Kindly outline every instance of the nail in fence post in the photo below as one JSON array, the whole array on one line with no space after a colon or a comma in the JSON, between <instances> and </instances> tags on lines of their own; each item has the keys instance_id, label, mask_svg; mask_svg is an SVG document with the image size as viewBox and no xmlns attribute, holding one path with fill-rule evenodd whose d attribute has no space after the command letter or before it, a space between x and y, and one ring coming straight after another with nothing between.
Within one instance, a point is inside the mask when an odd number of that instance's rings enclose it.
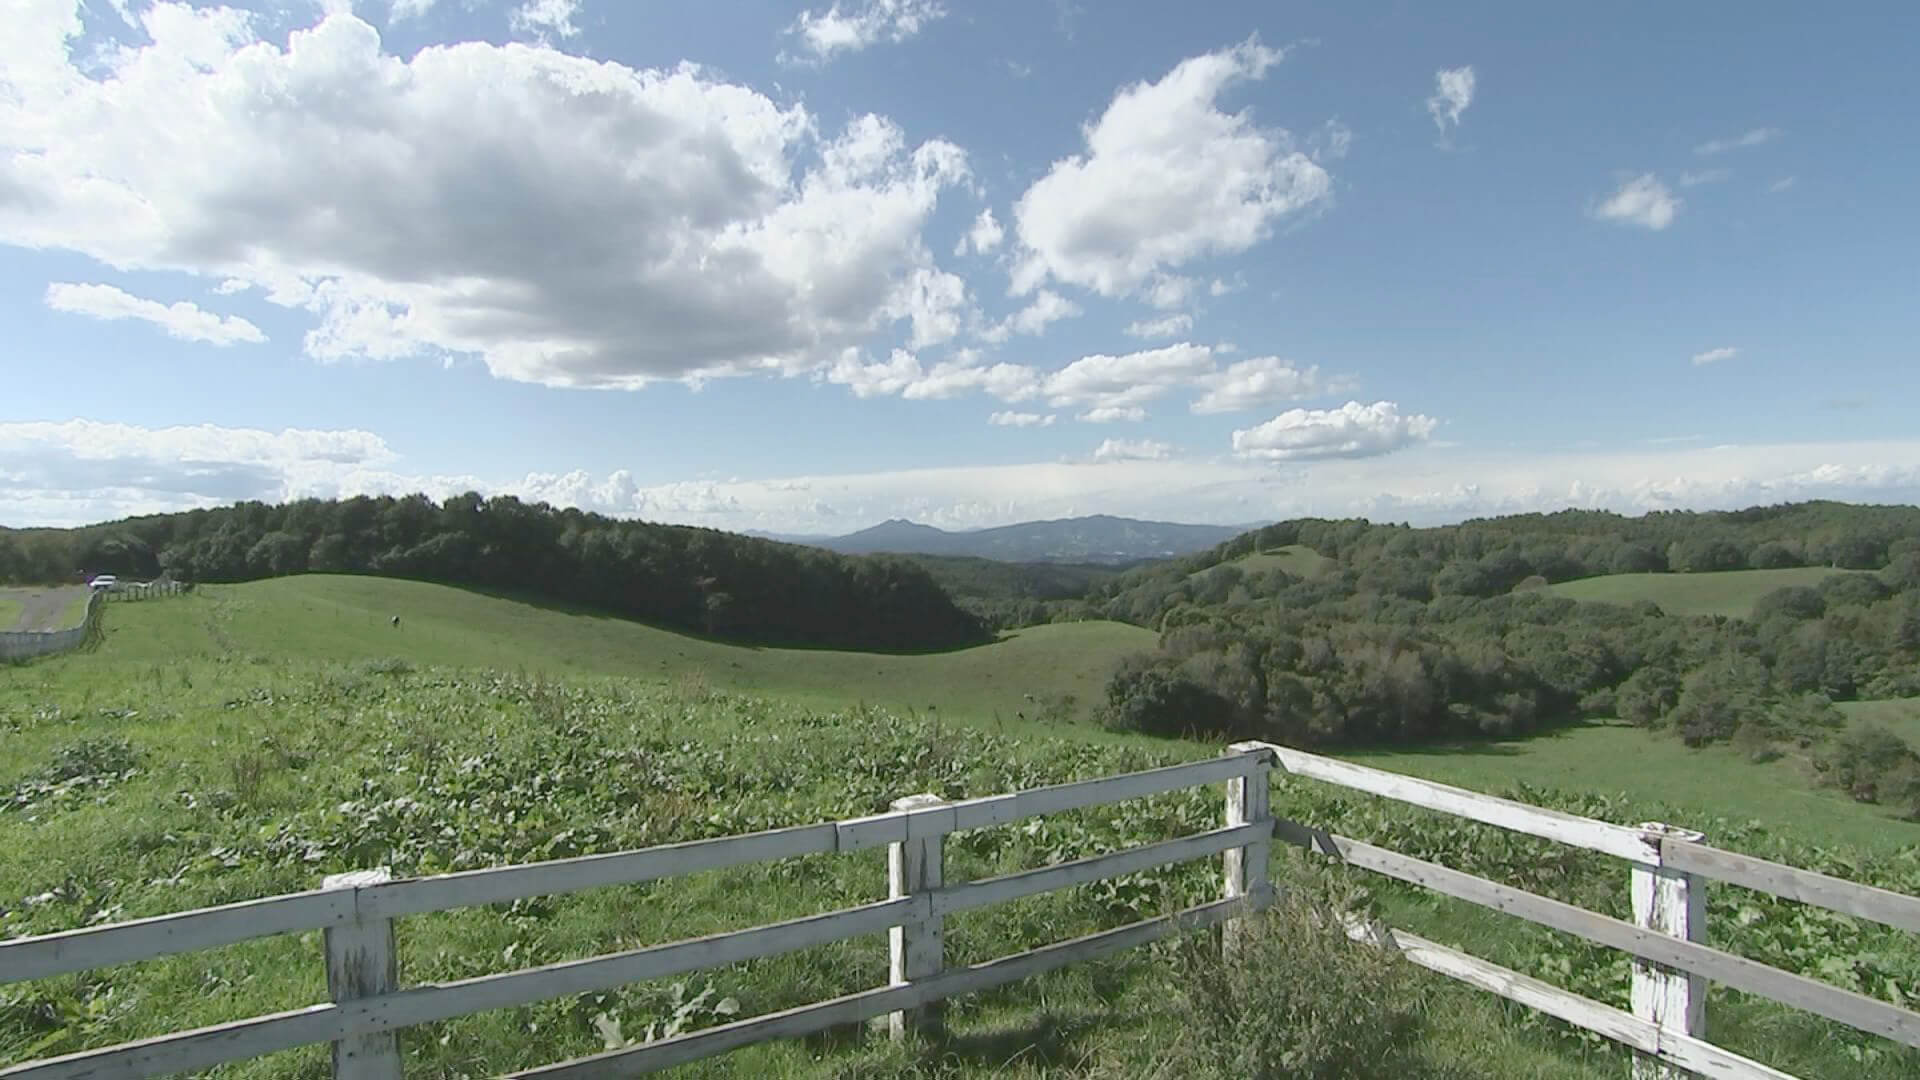
<instances>
[{"instance_id":1,"label":"nail in fence post","mask_svg":"<svg viewBox=\"0 0 1920 1080\"><path fill-rule=\"evenodd\" d=\"M352 922L329 927L324 932L328 988L331 999L338 1003L395 992L398 988L398 960L392 919L357 919ZM333 1043L333 1076L338 1080L400 1080L402 1070L397 1031L344 1038ZM384 868L327 876L322 883L322 889L356 888L391 881L391 870Z\"/></svg>"},{"instance_id":2,"label":"nail in fence post","mask_svg":"<svg viewBox=\"0 0 1920 1080\"><path fill-rule=\"evenodd\" d=\"M890 928L890 982L897 987L939 974L944 969L943 918L937 914ZM888 844L889 899L896 899L929 892L942 887L944 881L943 848L945 833ZM904 1040L910 1031L936 1038L942 1029L943 1007L938 1001L920 1007L888 1014L888 1028L893 1041ZM944 805L947 801L929 793L896 799L889 805L892 811L909 811Z\"/></svg>"},{"instance_id":3,"label":"nail in fence post","mask_svg":"<svg viewBox=\"0 0 1920 1080\"><path fill-rule=\"evenodd\" d=\"M1225 826L1231 827L1260 822L1271 822L1269 791L1271 752L1260 742L1243 742L1230 745L1228 755L1261 754L1261 765L1245 776L1231 779L1226 783ZM1273 893L1269 878L1270 839L1264 837L1223 852L1224 898L1247 897L1249 913L1266 908L1272 903ZM1245 938L1247 915L1243 913L1228 921L1222 928L1223 947L1230 952L1240 947Z\"/></svg>"},{"instance_id":4,"label":"nail in fence post","mask_svg":"<svg viewBox=\"0 0 1920 1080\"><path fill-rule=\"evenodd\" d=\"M1705 880L1663 866L1662 841L1665 837L1699 843L1704 834L1659 823L1643 823L1640 827L1647 857L1631 866L1631 894L1634 922L1640 928L1703 944L1706 939ZM1632 964L1631 1005L1634 1016L1658 1025L1664 1032L1676 1032L1704 1039L1707 981L1701 977L1635 958ZM1634 1080L1676 1080L1692 1075L1686 1070L1660 1062L1656 1057L1635 1052L1632 1073Z\"/></svg>"}]
</instances>

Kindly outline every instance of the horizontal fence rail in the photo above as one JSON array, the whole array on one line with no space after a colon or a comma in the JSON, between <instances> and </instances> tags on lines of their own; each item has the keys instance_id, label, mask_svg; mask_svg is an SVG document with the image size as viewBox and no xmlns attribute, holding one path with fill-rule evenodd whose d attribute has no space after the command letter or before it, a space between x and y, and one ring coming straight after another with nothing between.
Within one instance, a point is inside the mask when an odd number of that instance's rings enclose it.
<instances>
[{"instance_id":1,"label":"horizontal fence rail","mask_svg":"<svg viewBox=\"0 0 1920 1080\"><path fill-rule=\"evenodd\" d=\"M1704 1040L1705 981L1710 979L1918 1048L1920 1014L1705 945L1704 879L1715 879L1909 930L1920 930L1920 899L1712 847L1698 835L1662 825L1629 826L1597 821L1256 741L1236 744L1221 758L956 802L915 795L876 815L630 851L402 880L378 872L330 878L323 889L0 943L0 983L38 979L295 932L325 930L331 1002L0 1069L0 1080L142 1077L197 1070L308 1044L333 1043L335 1076L387 1080L400 1076L397 1032L421 1024L753 960L886 931L891 936L891 983L824 1001L526 1071L523 1076L608 1077L649 1072L750 1045L886 1015L893 1032L938 1031L940 1002L1200 927L1225 924L1234 947L1237 919L1271 900L1267 851L1274 840L1624 951L1635 958L1631 1012L1589 999L1398 929L1348 920L1349 935L1397 951L1410 962L1598 1033L1634 1051L1636 1078L1695 1074L1739 1080L1792 1080L1787 1074ZM890 899L772 924L441 984L401 986L393 959L393 921L405 916L662 879L798 857L882 849L889 853ZM1625 859L1632 873L1635 919L1630 923L1322 829L1272 817L1267 786L1270 768ZM1222 859L1222 900L967 967L945 966L941 920L952 914L1214 855ZM954 833L1224 781L1224 826L1193 835L979 880L946 882L941 845Z\"/></svg>"},{"instance_id":2,"label":"horizontal fence rail","mask_svg":"<svg viewBox=\"0 0 1920 1080\"><path fill-rule=\"evenodd\" d=\"M1919 898L1711 847L1697 835L1654 822L1635 828L1579 817L1271 744L1266 745L1283 771L1625 859L1632 863L1636 922L1630 923L1371 844L1284 820L1276 821L1275 838L1355 866L1580 937L1634 955L1633 1013L1626 1013L1401 931L1377 928L1352 935L1399 951L1415 963L1608 1037L1646 1056L1635 1061L1635 1078L1681 1076L1668 1065L1714 1078L1793 1078L1705 1041L1705 978L1913 1047L1920 1047L1920 1013L1707 946L1703 881L1713 879L1909 930L1920 930Z\"/></svg>"},{"instance_id":3,"label":"horizontal fence rail","mask_svg":"<svg viewBox=\"0 0 1920 1080\"><path fill-rule=\"evenodd\" d=\"M397 1077L400 1059L389 1033L432 1022L758 959L877 933L937 925L944 915L1245 848L1271 836L1272 819L1241 822L1199 834L976 881L922 887L883 901L748 929L447 983L391 987L392 923L396 917L665 878L807 855L859 852L884 846L894 855L911 845L938 845L951 833L1224 781L1240 786L1264 785L1272 755L1256 747L1198 762L952 803L919 796L910 808L861 818L601 855L395 881L380 872L332 877L324 889L0 943L0 983L38 979L301 931L326 930L332 1002L1 1068L4 1080L135 1078L198 1070L315 1043L334 1043L336 1076ZM1258 906L1262 897L1233 896L1177 913L961 969L933 968L874 990L540 1070L529 1075L630 1075L833 1024L906 1011L1226 919ZM388 976L368 971L368 950L385 960Z\"/></svg>"}]
</instances>

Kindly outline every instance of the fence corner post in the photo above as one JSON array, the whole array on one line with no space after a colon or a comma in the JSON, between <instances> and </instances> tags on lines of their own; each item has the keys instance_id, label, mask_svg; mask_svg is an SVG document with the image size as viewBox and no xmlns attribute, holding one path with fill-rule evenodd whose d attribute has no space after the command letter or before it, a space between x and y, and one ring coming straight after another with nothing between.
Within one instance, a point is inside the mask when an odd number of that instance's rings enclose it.
<instances>
[{"instance_id":1,"label":"fence corner post","mask_svg":"<svg viewBox=\"0 0 1920 1080\"><path fill-rule=\"evenodd\" d=\"M1705 881L1692 874L1666 867L1662 842L1668 838L1697 843L1705 839L1702 833L1655 822L1639 825L1645 858L1634 863L1631 870L1631 899L1635 926L1699 944L1706 941ZM1637 958L1632 961L1631 1005L1634 1016L1657 1025L1659 1036L1671 1031L1702 1039L1706 1037L1706 979ZM1632 1070L1633 1080L1679 1080L1692 1073L1636 1050Z\"/></svg>"},{"instance_id":2,"label":"fence corner post","mask_svg":"<svg viewBox=\"0 0 1920 1080\"><path fill-rule=\"evenodd\" d=\"M925 914L889 929L891 985L902 986L939 974L944 968L943 916L933 913L929 902ZM888 847L889 899L928 895L944 885L944 830L928 835L891 842ZM902 1042L913 1031L930 1038L937 1037L943 1029L943 1002L930 1002L917 1007L890 1013L887 1024L891 1039ZM947 801L933 794L918 794L894 800L889 809L900 813L945 805Z\"/></svg>"},{"instance_id":3,"label":"fence corner post","mask_svg":"<svg viewBox=\"0 0 1920 1080\"><path fill-rule=\"evenodd\" d=\"M337 1004L393 992L398 989L398 959L392 918L362 918L357 915L353 921L328 927L324 932L329 997ZM346 1037L332 1043L333 1075L336 1080L400 1080L403 1070L396 1031ZM385 867L324 877L322 889L353 889L388 882L392 876L389 868Z\"/></svg>"},{"instance_id":4,"label":"fence corner post","mask_svg":"<svg viewBox=\"0 0 1920 1080\"><path fill-rule=\"evenodd\" d=\"M1268 834L1238 847L1226 849L1223 855L1224 899L1246 898L1246 911L1235 915L1222 928L1222 947L1229 952L1239 949L1246 938L1246 916L1270 906L1274 893L1268 876L1271 847L1270 778L1271 752L1265 743L1241 742L1230 745L1226 752L1229 756L1261 754L1259 764L1245 775L1228 780L1225 807L1225 826L1230 828L1250 824L1266 823L1269 827Z\"/></svg>"}]
</instances>

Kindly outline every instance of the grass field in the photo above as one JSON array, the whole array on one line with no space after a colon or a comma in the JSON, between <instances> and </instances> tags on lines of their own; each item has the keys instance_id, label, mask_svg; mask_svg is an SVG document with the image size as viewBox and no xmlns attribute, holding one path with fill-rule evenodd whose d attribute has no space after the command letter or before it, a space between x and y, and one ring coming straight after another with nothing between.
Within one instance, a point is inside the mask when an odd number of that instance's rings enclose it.
<instances>
[{"instance_id":1,"label":"grass field","mask_svg":"<svg viewBox=\"0 0 1920 1080\"><path fill-rule=\"evenodd\" d=\"M901 794L981 795L1216 753L1209 745L1114 737L1085 726L1017 720L1026 694L1095 693L1104 664L1153 640L1137 628L1095 623L1041 627L982 648L913 657L736 648L606 618L406 581L317 576L204 589L189 597L110 607L100 648L0 671L0 938L309 888L324 874L382 864L406 875L629 848L874 812ZM1167 1072L1167 1051L1185 1039L1165 951L1144 950L954 1003L951 1039L908 1057L848 1034L752 1049L674 1075L885 1077L1128 1077ZM883 894L882 857L818 857L544 901L415 917L401 924L405 981L443 981L772 921L874 900ZM1853 874L1892 884L1870 808L1793 800L1805 787L1769 782L1772 772L1620 728L1590 728L1530 741L1424 754L1352 755L1375 764L1497 790L1516 780L1628 793L1605 817L1689 821L1685 799L1780 823L1780 837L1734 836L1761 854L1791 859L1795 837L1860 844ZM307 1004L324 996L316 935L305 934L33 984L0 994L0 1064ZM1302 782L1278 782L1274 811L1618 914L1626 871L1602 857L1548 858L1544 848ZM630 1037L675 1014L672 986L652 984L432 1025L404 1038L410 1076L487 1075L601 1049L598 1018L612 1017ZM1484 995L1423 975L1425 1077L1624 1077L1625 1054L1579 1042ZM947 926L949 963L977 961L1215 895L1219 869L1209 862L958 915ZM950 845L949 881L1001 873L1215 826L1221 812L1218 789L977 833ZM1625 1005L1624 962L1513 922L1372 879L1377 904L1392 922ZM1804 1076L1883 1080L1920 1074L1920 1058L1733 994L1713 1003L1715 1037ZM751 1015L884 982L885 942L878 936L686 979L686 996L708 985ZM1920 979L1920 951L1857 926L1818 925L1827 937L1810 952L1785 930L1728 944L1768 962L1813 966L1825 948L1870 958L1872 978ZM223 1070L223 1077L321 1077L321 1047ZM1752 901L1713 892L1717 934L1745 927L1732 908ZM694 1009L696 1026L723 1018Z\"/></svg>"},{"instance_id":2,"label":"grass field","mask_svg":"<svg viewBox=\"0 0 1920 1080\"><path fill-rule=\"evenodd\" d=\"M1278 569L1305 579L1315 578L1338 565L1335 561L1303 545L1288 545L1250 554L1220 565L1234 566L1249 574ZM1195 576L1203 575L1215 568L1209 568L1196 572Z\"/></svg>"},{"instance_id":3,"label":"grass field","mask_svg":"<svg viewBox=\"0 0 1920 1080\"><path fill-rule=\"evenodd\" d=\"M13 594L16 590L8 589L0 589L0 631L6 631L13 630L19 617L24 610L21 600Z\"/></svg>"},{"instance_id":4,"label":"grass field","mask_svg":"<svg viewBox=\"0 0 1920 1080\"><path fill-rule=\"evenodd\" d=\"M1920 697L1894 700L1840 703L1839 707L1852 721L1877 723L1890 729L1913 745L1920 746Z\"/></svg>"},{"instance_id":5,"label":"grass field","mask_svg":"<svg viewBox=\"0 0 1920 1080\"><path fill-rule=\"evenodd\" d=\"M776 694L787 700L828 707L873 703L918 712L933 707L944 716L1018 726L1022 712L1031 721L1046 698L1073 697L1069 716L1081 716L1101 696L1112 667L1124 656L1153 646L1154 633L1113 621L1053 624L1018 631L991 645L934 654L903 655L750 647L705 640L613 617L424 583L357 576L305 575L232 586L203 586L194 596L116 607L106 625L112 650L75 659L76 665L169 661L234 653L346 661L398 657L416 665L447 665L566 675L624 676L652 682L702 680L714 688Z\"/></svg>"},{"instance_id":6,"label":"grass field","mask_svg":"<svg viewBox=\"0 0 1920 1080\"><path fill-rule=\"evenodd\" d=\"M1364 764L1494 793L1516 784L1620 796L1631 802L1666 802L1691 819L1669 822L1683 826L1714 817L1762 823L1771 832L1812 845L1842 844L1890 854L1920 850L1920 825L1901 821L1876 806L1858 803L1840 793L1814 787L1802 763L1788 758L1757 765L1726 746L1686 749L1671 732L1653 732L1623 724L1590 723L1565 727L1525 738L1352 752L1339 755ZM1858 703L1841 706L1853 716L1873 715L1910 737L1920 734L1920 703L1905 703L1905 729L1879 713L1884 706L1903 703Z\"/></svg>"},{"instance_id":7,"label":"grass field","mask_svg":"<svg viewBox=\"0 0 1920 1080\"><path fill-rule=\"evenodd\" d=\"M1821 567L1676 574L1672 573L1607 575L1558 583L1547 587L1549 593L1577 600L1629 604L1651 600L1669 615L1714 615L1730 617L1746 617L1758 599L1774 589L1797 585L1815 585L1831 575L1850 572Z\"/></svg>"}]
</instances>

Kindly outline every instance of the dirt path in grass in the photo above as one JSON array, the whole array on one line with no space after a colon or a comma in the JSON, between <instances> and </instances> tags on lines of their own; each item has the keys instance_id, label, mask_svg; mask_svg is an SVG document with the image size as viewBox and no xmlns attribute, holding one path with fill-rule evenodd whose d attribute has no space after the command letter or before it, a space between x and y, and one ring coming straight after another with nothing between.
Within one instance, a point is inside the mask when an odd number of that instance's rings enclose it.
<instances>
[{"instance_id":1,"label":"dirt path in grass","mask_svg":"<svg viewBox=\"0 0 1920 1080\"><path fill-rule=\"evenodd\" d=\"M69 611L79 599L87 594L84 586L63 586L45 588L23 588L6 590L9 598L19 605L20 611L12 625L0 629L19 631L46 631L67 629L76 622L68 617Z\"/></svg>"}]
</instances>

